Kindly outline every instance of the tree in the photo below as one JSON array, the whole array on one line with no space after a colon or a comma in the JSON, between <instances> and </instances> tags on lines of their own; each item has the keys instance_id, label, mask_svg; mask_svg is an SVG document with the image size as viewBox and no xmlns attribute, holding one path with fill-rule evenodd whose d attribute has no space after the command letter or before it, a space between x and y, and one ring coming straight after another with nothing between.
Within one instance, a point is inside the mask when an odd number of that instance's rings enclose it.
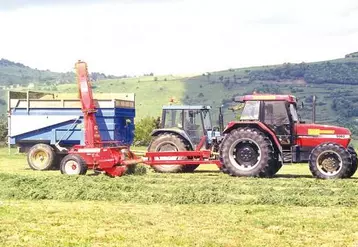
<instances>
[{"instance_id":1,"label":"tree","mask_svg":"<svg viewBox=\"0 0 358 247\"><path fill-rule=\"evenodd\" d=\"M151 135L150 135L153 130L159 127L158 118L156 120L154 117L150 117L148 116L144 118L143 118L139 121L136 124L135 129L135 133L134 144L137 145L145 145L143 146L149 145L151 139Z\"/></svg>"},{"instance_id":2,"label":"tree","mask_svg":"<svg viewBox=\"0 0 358 247\"><path fill-rule=\"evenodd\" d=\"M0 143L4 143L6 142L7 134L8 134L7 131L7 120L5 118L1 118L0 121Z\"/></svg>"}]
</instances>

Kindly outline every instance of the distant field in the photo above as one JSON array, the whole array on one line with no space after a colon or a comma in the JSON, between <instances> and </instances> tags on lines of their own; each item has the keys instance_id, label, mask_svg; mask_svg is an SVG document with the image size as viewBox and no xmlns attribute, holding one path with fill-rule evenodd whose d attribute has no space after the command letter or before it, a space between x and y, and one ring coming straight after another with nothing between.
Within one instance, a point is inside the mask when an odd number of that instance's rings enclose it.
<instances>
[{"instance_id":1,"label":"distant field","mask_svg":"<svg viewBox=\"0 0 358 247\"><path fill-rule=\"evenodd\" d=\"M158 174L148 170L147 174L139 176L128 175L120 178L110 178L102 175L71 177L61 175L58 171L36 172L27 168L25 156L12 150L12 156L7 155L7 149L0 149L0 246L246 246L356 246L358 242L358 197L357 177L345 180L317 180L311 177L307 165L286 165L273 179L234 178L221 173L214 166L202 167L194 174Z\"/></svg>"},{"instance_id":2,"label":"distant field","mask_svg":"<svg viewBox=\"0 0 358 247\"><path fill-rule=\"evenodd\" d=\"M246 82L237 83L230 89L226 88L222 83L213 83L205 77L201 76L188 78L183 77L159 76L155 82L155 77L146 77L106 80L94 83L95 88L94 90L95 94L104 93L136 93L136 102L137 120L147 116L152 116L156 117L161 115L161 109L162 105L167 105L173 96L176 100L175 104L209 105L213 107L213 119L215 124L218 117L218 107L224 104L224 117L226 122L234 119L237 113L228 110L228 104L232 104L231 99L233 95L242 95L253 92L257 88L274 86L277 87L277 84L273 84L269 82L252 83ZM329 92L343 90L353 92L358 90L358 85L326 84L282 84L278 87L282 93L293 94L298 97L300 102L305 102L305 99L315 94L318 98L317 113L317 122L331 124L335 124L340 118L332 108L333 98L329 96ZM62 84L57 87L58 92L69 92L73 93L78 91L76 84ZM306 103L304 109L300 111L301 116L304 120L311 121L311 105Z\"/></svg>"},{"instance_id":3,"label":"distant field","mask_svg":"<svg viewBox=\"0 0 358 247\"><path fill-rule=\"evenodd\" d=\"M171 98L175 97L178 101L182 99L184 94L184 84L179 77L165 76L157 77L157 81L154 81L154 77L146 77L122 79L108 80L93 83L95 94L104 93L136 93L136 108L137 118L139 119L146 116L161 116L161 109L162 105L168 105ZM78 90L76 84L66 84L58 86L58 92L77 92Z\"/></svg>"}]
</instances>

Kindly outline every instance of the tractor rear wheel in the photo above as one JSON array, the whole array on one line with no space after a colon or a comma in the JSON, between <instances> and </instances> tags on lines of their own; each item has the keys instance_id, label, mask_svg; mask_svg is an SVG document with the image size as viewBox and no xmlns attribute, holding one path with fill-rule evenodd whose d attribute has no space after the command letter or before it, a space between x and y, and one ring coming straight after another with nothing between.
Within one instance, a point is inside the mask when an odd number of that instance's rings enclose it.
<instances>
[{"instance_id":1,"label":"tractor rear wheel","mask_svg":"<svg viewBox=\"0 0 358 247\"><path fill-rule=\"evenodd\" d=\"M311 172L314 177L322 179L347 178L349 177L352 172L352 161L351 154L343 146L333 143L324 143L314 148L311 153L309 159L309 167Z\"/></svg>"},{"instance_id":2,"label":"tractor rear wheel","mask_svg":"<svg viewBox=\"0 0 358 247\"><path fill-rule=\"evenodd\" d=\"M358 162L357 158L357 154L355 150L352 146L349 146L347 149L350 154L351 154L352 164L350 174L349 172L348 177L352 177L355 173L357 170L358 166L357 162Z\"/></svg>"},{"instance_id":3,"label":"tractor rear wheel","mask_svg":"<svg viewBox=\"0 0 358 247\"><path fill-rule=\"evenodd\" d=\"M60 164L60 169L62 174L73 175L85 175L88 169L87 165L85 161L81 156L74 154L67 154L62 160Z\"/></svg>"},{"instance_id":4,"label":"tractor rear wheel","mask_svg":"<svg viewBox=\"0 0 358 247\"><path fill-rule=\"evenodd\" d=\"M27 161L31 169L36 170L40 170L42 171L51 169L54 165L56 160L56 156L54 150L49 145L40 143L35 145L31 147L27 155Z\"/></svg>"},{"instance_id":5,"label":"tractor rear wheel","mask_svg":"<svg viewBox=\"0 0 358 247\"><path fill-rule=\"evenodd\" d=\"M239 128L229 133L222 144L220 152L221 159L223 166L221 170L224 172L233 176L242 176L265 177L273 177L282 166L278 159L278 155L275 151L272 143L268 137L258 130L254 128Z\"/></svg>"},{"instance_id":6,"label":"tractor rear wheel","mask_svg":"<svg viewBox=\"0 0 358 247\"><path fill-rule=\"evenodd\" d=\"M163 134L155 137L147 151L153 152L170 151L186 151L188 150L187 146L184 142L184 140L176 135L171 134L167 133L168 134ZM191 172L195 170L199 165L181 165L175 164L175 160L181 159L185 159L185 157L161 157L161 159L169 160L173 160L173 164L167 165L153 165L152 167L156 172L165 173Z\"/></svg>"}]
</instances>

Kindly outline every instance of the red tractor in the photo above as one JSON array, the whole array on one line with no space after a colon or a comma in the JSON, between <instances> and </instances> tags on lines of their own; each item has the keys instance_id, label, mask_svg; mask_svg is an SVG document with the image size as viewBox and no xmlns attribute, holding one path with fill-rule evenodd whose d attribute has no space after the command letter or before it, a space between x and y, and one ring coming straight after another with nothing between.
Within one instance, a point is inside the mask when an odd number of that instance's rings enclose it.
<instances>
[{"instance_id":1,"label":"red tractor","mask_svg":"<svg viewBox=\"0 0 358 247\"><path fill-rule=\"evenodd\" d=\"M351 132L345 128L334 126L314 124L307 124L299 120L297 112L297 102L295 97L291 95L248 95L241 97L237 97L233 100L244 104L240 119L229 123L223 132L223 139L220 145L220 158L222 171L233 176L246 176L271 177L278 172L284 162L297 163L308 162L311 173L318 178L349 178L357 171L357 155L353 148L349 146L351 138Z\"/></svg>"}]
</instances>

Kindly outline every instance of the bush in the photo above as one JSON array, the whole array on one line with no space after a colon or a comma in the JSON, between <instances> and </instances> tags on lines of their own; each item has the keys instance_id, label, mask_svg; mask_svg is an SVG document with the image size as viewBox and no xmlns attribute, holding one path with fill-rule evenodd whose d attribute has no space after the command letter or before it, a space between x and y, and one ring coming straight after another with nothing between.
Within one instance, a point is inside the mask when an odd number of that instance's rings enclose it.
<instances>
[{"instance_id":1,"label":"bush","mask_svg":"<svg viewBox=\"0 0 358 247\"><path fill-rule=\"evenodd\" d=\"M5 143L7 140L7 120L5 118L1 118L0 121L0 143Z\"/></svg>"},{"instance_id":2,"label":"bush","mask_svg":"<svg viewBox=\"0 0 358 247\"><path fill-rule=\"evenodd\" d=\"M156 118L147 116L136 123L135 129L135 133L134 144L137 145L149 145L151 138L150 134L154 129L159 128L159 117L157 120Z\"/></svg>"}]
</instances>

